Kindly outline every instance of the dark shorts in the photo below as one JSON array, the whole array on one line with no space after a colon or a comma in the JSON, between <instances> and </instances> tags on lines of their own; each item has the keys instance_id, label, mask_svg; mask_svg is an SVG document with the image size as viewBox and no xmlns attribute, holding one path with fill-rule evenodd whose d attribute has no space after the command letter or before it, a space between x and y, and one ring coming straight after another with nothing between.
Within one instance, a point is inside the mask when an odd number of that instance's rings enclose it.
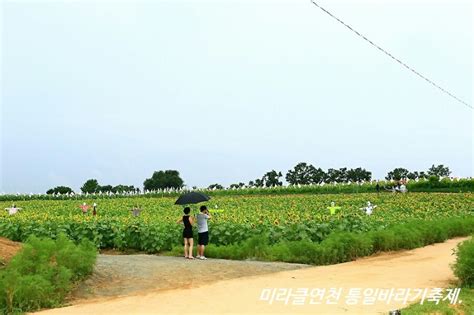
<instances>
[{"instance_id":1,"label":"dark shorts","mask_svg":"<svg viewBox=\"0 0 474 315\"><path fill-rule=\"evenodd\" d=\"M208 231L207 232L199 233L198 234L198 245L208 245L209 241L209 235Z\"/></svg>"},{"instance_id":2,"label":"dark shorts","mask_svg":"<svg viewBox=\"0 0 474 315\"><path fill-rule=\"evenodd\" d=\"M184 229L183 232L183 238L188 238L186 239L193 238L193 232L192 230Z\"/></svg>"}]
</instances>

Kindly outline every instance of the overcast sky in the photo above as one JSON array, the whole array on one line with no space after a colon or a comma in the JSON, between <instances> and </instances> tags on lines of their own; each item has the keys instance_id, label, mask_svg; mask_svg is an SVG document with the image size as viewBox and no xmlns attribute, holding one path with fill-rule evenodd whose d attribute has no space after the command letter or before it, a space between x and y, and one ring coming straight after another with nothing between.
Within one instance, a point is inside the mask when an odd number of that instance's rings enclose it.
<instances>
[{"instance_id":1,"label":"overcast sky","mask_svg":"<svg viewBox=\"0 0 474 315\"><path fill-rule=\"evenodd\" d=\"M127 184L139 186L155 170L178 169L188 186L207 186L213 183L229 184L254 179L273 169L285 172L302 160L321 168L363 167L373 172L374 178L383 178L388 170L401 166L413 170L426 170L432 163L449 165L455 176L473 176L473 110L455 101L397 64L346 29L306 0L270 1L78 1L2 1L1 82L1 192L41 192L58 185L65 185L77 190L87 178L97 178L100 184ZM472 105L472 2L459 0L361 1L319 0L320 4L407 63Z\"/></svg>"}]
</instances>

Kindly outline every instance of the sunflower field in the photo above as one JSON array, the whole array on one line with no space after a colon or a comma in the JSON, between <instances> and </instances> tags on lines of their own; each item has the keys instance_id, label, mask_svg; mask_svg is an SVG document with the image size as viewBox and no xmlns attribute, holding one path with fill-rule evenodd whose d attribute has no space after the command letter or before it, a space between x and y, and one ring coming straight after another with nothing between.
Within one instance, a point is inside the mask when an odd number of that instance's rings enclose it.
<instances>
[{"instance_id":1,"label":"sunflower field","mask_svg":"<svg viewBox=\"0 0 474 315\"><path fill-rule=\"evenodd\" d=\"M371 194L359 194L296 195L236 196L216 196L206 203L211 212L212 218L209 224L211 243L217 245L237 244L257 235L266 235L272 242L308 240L314 242L320 242L333 232L337 231L360 232L379 230L416 219L431 220L453 217L458 218L472 217L474 213L474 193L418 193L396 194L389 193ZM16 241L25 241L31 235L54 238L63 232L76 242L87 238L101 248L131 249L154 253L171 249L182 242L181 237L182 227L175 222L182 216L182 207L174 205L175 197L134 197L130 198L68 200L40 200L18 201L14 203L21 209L16 215L9 215L7 211L0 212L0 235ZM97 215L93 217L91 209L84 215L79 207L84 202L90 205L97 202ZM368 216L363 209L368 201L377 206L372 215ZM328 208L333 201L340 208L335 215L330 215ZM131 207L140 207L142 211L139 216L132 216ZM0 205L2 209L13 206L11 201L1 201ZM198 214L200 204L192 206L192 214Z\"/></svg>"}]
</instances>

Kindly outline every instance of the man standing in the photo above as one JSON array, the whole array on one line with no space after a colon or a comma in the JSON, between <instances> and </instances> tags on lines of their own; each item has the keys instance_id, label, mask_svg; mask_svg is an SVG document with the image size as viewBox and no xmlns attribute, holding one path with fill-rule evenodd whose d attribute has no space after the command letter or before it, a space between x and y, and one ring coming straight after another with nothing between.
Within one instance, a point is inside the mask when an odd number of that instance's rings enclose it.
<instances>
[{"instance_id":1,"label":"man standing","mask_svg":"<svg viewBox=\"0 0 474 315\"><path fill-rule=\"evenodd\" d=\"M206 206L201 206L200 208L200 212L202 212L197 215L198 231L198 253L197 258L202 260L206 260L207 259L204 255L205 246L208 245L209 240L208 227L208 220L212 218L211 217L208 210Z\"/></svg>"}]
</instances>

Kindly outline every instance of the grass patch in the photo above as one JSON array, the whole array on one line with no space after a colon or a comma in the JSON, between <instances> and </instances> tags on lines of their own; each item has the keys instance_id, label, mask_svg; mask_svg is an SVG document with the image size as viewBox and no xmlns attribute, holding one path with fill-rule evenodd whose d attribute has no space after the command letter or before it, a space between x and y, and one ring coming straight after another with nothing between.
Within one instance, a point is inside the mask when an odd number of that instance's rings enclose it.
<instances>
[{"instance_id":1,"label":"grass patch","mask_svg":"<svg viewBox=\"0 0 474 315\"><path fill-rule=\"evenodd\" d=\"M429 314L444 315L469 315L474 314L474 290L472 289L462 288L459 297L459 301L463 302L460 304L452 305L447 301L442 301L437 305L431 302L426 302L422 305L418 304L414 304L402 310L402 315L425 315Z\"/></svg>"},{"instance_id":2,"label":"grass patch","mask_svg":"<svg viewBox=\"0 0 474 315\"><path fill-rule=\"evenodd\" d=\"M96 259L97 250L94 244L87 240L83 240L80 244L76 245L64 235L59 235L56 240L45 238L30 237L18 254L14 256L8 265L0 271L0 311L5 314L12 314L38 310L42 308L59 306L71 289L75 282L85 277L91 273Z\"/></svg>"},{"instance_id":3,"label":"grass patch","mask_svg":"<svg viewBox=\"0 0 474 315\"><path fill-rule=\"evenodd\" d=\"M214 258L232 259L239 260L247 259L269 261L278 261L319 265L326 265L340 263L354 260L359 257L364 257L381 251L392 251L417 248L438 242L442 242L450 238L471 235L474 231L474 218L450 218L439 220L428 221L420 220L414 220L407 223L396 225L383 230L360 233L354 232L335 232L319 243L307 240L297 241L285 241L274 243L265 235L255 236L242 242L235 244L216 246L211 244L206 249L206 256ZM182 247L173 247L172 251L166 255L182 256ZM466 263L466 268L458 271L466 274L466 277L472 276L472 266ZM463 251L472 250L471 246Z\"/></svg>"},{"instance_id":4,"label":"grass patch","mask_svg":"<svg viewBox=\"0 0 474 315\"><path fill-rule=\"evenodd\" d=\"M474 288L474 238L473 238L460 244L459 245L456 251L457 257L456 262L453 267L454 274L457 276L460 281L462 286L470 288Z\"/></svg>"}]
</instances>

